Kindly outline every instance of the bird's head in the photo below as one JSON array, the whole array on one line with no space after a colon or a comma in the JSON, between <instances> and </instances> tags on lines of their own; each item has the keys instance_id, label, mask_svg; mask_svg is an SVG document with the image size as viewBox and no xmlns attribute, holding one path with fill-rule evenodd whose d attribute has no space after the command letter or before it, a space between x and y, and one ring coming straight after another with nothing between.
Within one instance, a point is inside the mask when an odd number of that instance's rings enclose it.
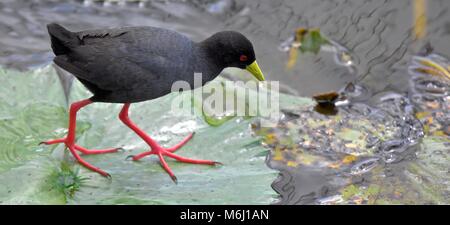
<instances>
[{"instance_id":1,"label":"bird's head","mask_svg":"<svg viewBox=\"0 0 450 225\"><path fill-rule=\"evenodd\" d=\"M245 36L238 32L232 31L223 31L217 33L213 35L204 42L208 49L209 54L215 58L216 62L221 64L224 68L229 67L235 67L247 70L260 81L264 81L265 79L263 74L256 61L255 53L252 44Z\"/></svg>"}]
</instances>

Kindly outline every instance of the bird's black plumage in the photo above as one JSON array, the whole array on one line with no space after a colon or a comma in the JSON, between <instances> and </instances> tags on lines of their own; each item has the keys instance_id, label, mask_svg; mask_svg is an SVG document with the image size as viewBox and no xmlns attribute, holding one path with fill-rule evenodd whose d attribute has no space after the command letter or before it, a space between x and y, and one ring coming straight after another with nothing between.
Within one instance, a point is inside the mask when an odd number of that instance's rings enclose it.
<instances>
[{"instance_id":1,"label":"bird's black plumage","mask_svg":"<svg viewBox=\"0 0 450 225\"><path fill-rule=\"evenodd\" d=\"M160 28L150 27L130 27L114 29L92 30L77 32L71 32L57 24L49 24L47 27L51 38L52 48L56 56L54 61L57 65L70 72L80 80L94 95L91 100L100 102L123 103L130 103L154 99L169 93L174 82L182 80L188 82L193 88L194 80L194 73L202 73L203 84L213 79L226 67L235 67L244 68L256 60L251 42L240 33L232 31L220 32L201 42L197 43L192 41L187 37L176 32ZM246 55L245 61L239 56Z\"/></svg>"}]
</instances>

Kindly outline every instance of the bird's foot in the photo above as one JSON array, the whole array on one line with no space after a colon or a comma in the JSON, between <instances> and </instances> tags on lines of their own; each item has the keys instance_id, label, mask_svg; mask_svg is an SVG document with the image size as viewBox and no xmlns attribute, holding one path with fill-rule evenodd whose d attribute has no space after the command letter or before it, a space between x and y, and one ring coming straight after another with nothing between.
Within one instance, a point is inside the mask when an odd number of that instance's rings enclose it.
<instances>
[{"instance_id":1,"label":"bird's foot","mask_svg":"<svg viewBox=\"0 0 450 225\"><path fill-rule=\"evenodd\" d=\"M158 145L152 146L150 151L144 152L137 155L132 155L127 157L128 160L130 158L134 161L140 160L142 158L149 155L158 155L159 159L162 166L169 175L174 182L177 183L177 179L176 177L166 162L163 156L166 156L174 159L180 162L187 163L195 164L214 165L223 165L219 162L207 160L193 159L180 156L173 153L187 143L192 137L194 133L192 133L182 141L176 145L172 147L168 148L164 148Z\"/></svg>"},{"instance_id":2,"label":"bird's foot","mask_svg":"<svg viewBox=\"0 0 450 225\"><path fill-rule=\"evenodd\" d=\"M86 155L98 154L113 153L124 149L122 148L118 148L98 149L87 149L83 147L73 143L74 144L68 143L67 138L62 138L60 139L55 139L41 142L40 144L50 145L54 144L63 143L67 146L72 145L74 149Z\"/></svg>"},{"instance_id":3,"label":"bird's foot","mask_svg":"<svg viewBox=\"0 0 450 225\"><path fill-rule=\"evenodd\" d=\"M73 143L71 143L66 139L68 138L63 138L59 139L55 139L41 142L40 144L51 145L53 144L64 143L65 145L80 164L91 170L100 174L103 176L108 177L112 177L108 173L98 168L93 166L80 157L77 152L78 151L84 154L89 155L94 154L98 154L113 153L123 149L121 148L99 149L87 149L83 147Z\"/></svg>"}]
</instances>

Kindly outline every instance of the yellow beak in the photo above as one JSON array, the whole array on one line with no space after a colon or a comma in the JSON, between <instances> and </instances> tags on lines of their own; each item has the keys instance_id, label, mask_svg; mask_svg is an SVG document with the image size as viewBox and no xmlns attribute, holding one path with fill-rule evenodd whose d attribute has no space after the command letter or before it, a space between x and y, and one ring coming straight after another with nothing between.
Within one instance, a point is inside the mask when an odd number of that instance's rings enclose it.
<instances>
[{"instance_id":1,"label":"yellow beak","mask_svg":"<svg viewBox=\"0 0 450 225\"><path fill-rule=\"evenodd\" d=\"M255 61L246 67L246 70L250 72L254 77L260 81L264 81L265 79L263 74L256 61L255 59Z\"/></svg>"}]
</instances>

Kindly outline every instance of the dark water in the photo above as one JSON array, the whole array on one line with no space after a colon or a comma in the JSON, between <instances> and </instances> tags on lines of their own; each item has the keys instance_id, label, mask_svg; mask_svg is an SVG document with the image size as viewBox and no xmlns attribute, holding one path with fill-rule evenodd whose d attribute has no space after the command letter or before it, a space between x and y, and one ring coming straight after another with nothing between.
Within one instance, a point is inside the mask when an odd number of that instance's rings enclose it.
<instances>
[{"instance_id":1,"label":"dark water","mask_svg":"<svg viewBox=\"0 0 450 225\"><path fill-rule=\"evenodd\" d=\"M347 91L349 96L354 95L353 101L362 103L361 108L346 106L339 112L350 119L374 116L372 122L383 119L398 124L391 126L395 133L391 139L379 144L382 152L390 152L391 148L401 149L407 139L414 142L420 135L420 129L413 134L408 130L417 126L412 107L422 107L430 98L435 99L436 93L426 88L434 85L428 78L412 78L408 68L413 56L422 51L428 42L433 49L433 53L450 58L450 2L445 0L427 0L427 35L421 40L415 40L412 34L413 24L413 1L408 0L390 1L371 1L349 0L334 1L302 0L274 1L270 0L256 1L232 0L183 2L179 1L131 2L115 4L99 1L19 1L9 0L0 2L0 65L23 70L36 68L49 63L52 57L45 27L46 23L55 22L62 24L72 30L78 30L105 27L132 26L145 25L164 27L179 31L199 41L220 30L237 30L248 36L254 44L259 63L268 80L277 80L281 82L283 92L301 96L310 96L319 92L342 90L350 81L356 85L356 91ZM281 194L283 203L291 204L310 203L321 197L327 196L337 185L330 185L330 175L321 171L299 172L279 166L274 161L269 161L269 165L276 169L284 169L279 180L274 182L274 189ZM286 70L287 53L278 50L279 45L293 34L298 27L318 27L325 36L346 49L351 56L353 65L351 68L337 64L333 53L322 52L317 55L302 55L292 70ZM448 126L448 108L442 111L442 126ZM444 99L448 94L448 86L445 86L439 99L440 104L447 104ZM364 110L380 110L387 115L383 118L375 117L381 114L367 114ZM302 124L306 121L297 118L286 119ZM311 118L322 118L318 113L309 112ZM297 115L306 116L306 112L293 112ZM317 143L326 143L317 135ZM361 159L360 165L366 166L363 161L372 159ZM378 157L386 156L379 153ZM407 152L414 153L414 149Z\"/></svg>"},{"instance_id":2,"label":"dark water","mask_svg":"<svg viewBox=\"0 0 450 225\"><path fill-rule=\"evenodd\" d=\"M11 1L1 1L0 40L2 47L0 54L0 64L16 68L28 68L48 62L51 58L45 24L51 22L61 23L73 30L79 30L97 27L108 27L146 25L167 27L184 33L196 40L200 40L220 30L230 29L239 31L247 35L254 43L260 64L268 79L279 80L292 92L304 96L310 96L315 93L330 90L338 90L348 82L358 80L374 92L385 90L405 90L404 82L408 79L405 68L412 55L418 52L425 43L421 41L414 41L411 32L413 21L413 13L412 1L407 0L397 1L319 1L315 0L303 1L236 1L232 0L183 2L177 1L158 1L151 3L128 3L124 6L115 4L108 5L101 1L67 1L63 3L56 1ZM287 54L276 50L279 44L290 36L297 27L319 27L326 36L348 49L352 55L356 70L349 74L348 69L336 65L331 56L306 57L291 71L286 71ZM430 41L436 52L445 56L450 56L450 50L447 46L450 41L450 22L449 3L444 0L427 0L428 14L427 41Z\"/></svg>"}]
</instances>

